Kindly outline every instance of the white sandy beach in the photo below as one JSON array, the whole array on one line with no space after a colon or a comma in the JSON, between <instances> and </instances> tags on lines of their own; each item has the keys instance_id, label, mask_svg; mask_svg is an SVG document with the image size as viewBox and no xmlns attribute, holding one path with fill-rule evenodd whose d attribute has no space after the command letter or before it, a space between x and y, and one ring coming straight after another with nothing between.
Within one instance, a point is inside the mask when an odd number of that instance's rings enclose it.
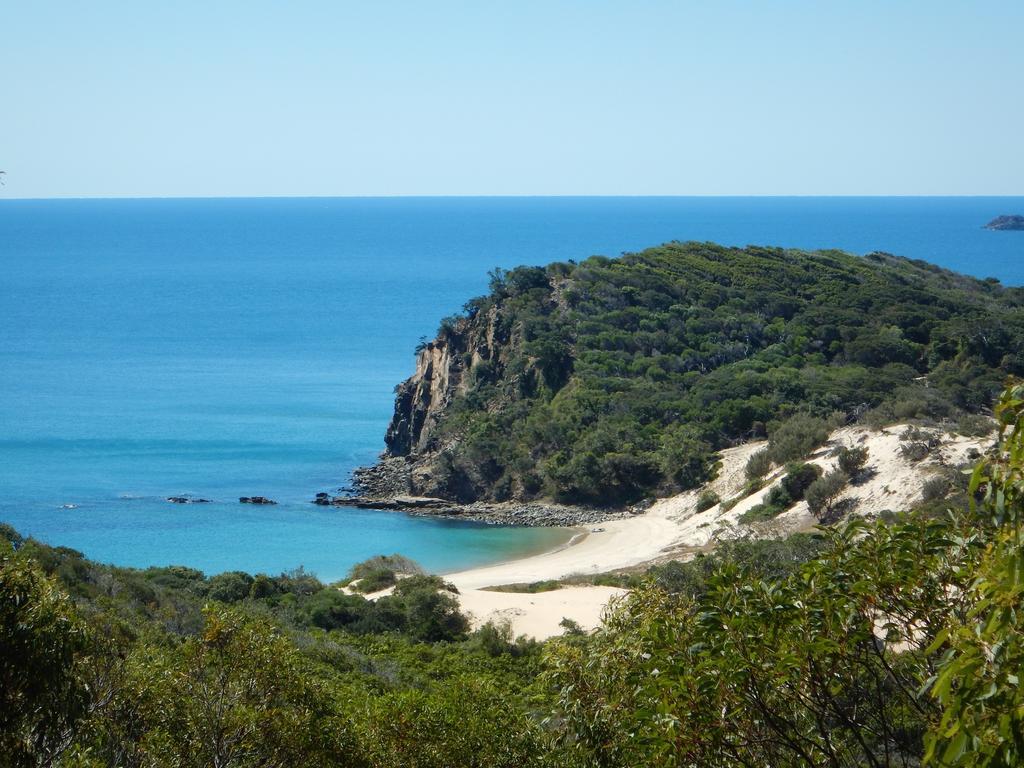
<instances>
[{"instance_id":1,"label":"white sandy beach","mask_svg":"<svg viewBox=\"0 0 1024 768\"><path fill-rule=\"evenodd\" d=\"M612 521L600 525L602 532L586 532L568 545L556 550L515 561L449 574L444 577L459 589L462 608L471 618L475 628L489 621L509 622L515 635L524 634L542 639L563 633L562 618L572 619L584 629L591 630L599 625L603 610L613 597L625 594L626 590L611 587L573 586L541 593L519 593L486 591L485 587L563 578L577 574L593 574L644 563L656 558L664 547L671 543L677 534L678 524L660 509L652 509L648 513L631 519Z\"/></svg>"},{"instance_id":2,"label":"white sandy beach","mask_svg":"<svg viewBox=\"0 0 1024 768\"><path fill-rule=\"evenodd\" d=\"M560 624L563 618L569 618L586 630L592 630L600 624L604 609L612 599L627 593L624 589L593 586L571 586L544 593L515 593L487 591L485 587L559 579L582 574L590 575L644 564L657 559L679 543L686 531L682 517L692 510L698 492L693 491L655 503L645 514L626 519L611 521L585 529L567 545L549 552L492 566L477 568L445 575L459 590L461 604L477 627L489 621L510 623L514 634L527 634L541 640L564 632ZM744 454L732 461L745 463L745 456L753 450L745 446L738 450Z\"/></svg>"},{"instance_id":3,"label":"white sandy beach","mask_svg":"<svg viewBox=\"0 0 1024 768\"><path fill-rule=\"evenodd\" d=\"M699 493L708 488L725 500L744 493L746 460L766 443L756 441L723 451L718 476L708 486L657 501L645 514L601 524L585 530L569 544L553 551L513 561L444 575L460 590L460 602L476 627L490 621L510 621L514 634L525 634L541 639L562 633L561 620L568 617L588 631L598 626L607 603L627 590L606 587L572 586L541 593L488 592L485 587L561 579L580 574L593 574L642 565L668 556L682 556L744 531L762 536L773 536L811 527L816 523L801 501L768 526L739 526L738 519L744 511L761 502L771 487L785 475L781 467L768 476L765 486L724 511L719 504L698 513L695 506ZM875 515L886 509L905 509L920 498L922 483L943 464L950 467L965 461L971 449L984 450L990 439L946 436L942 448L926 461L912 463L899 454L901 424L878 432L862 427L843 428L831 436L830 444L808 459L829 471L836 461L828 454L835 445L859 445L869 448L869 467L875 471L867 481L849 489L846 495L857 500L856 515Z\"/></svg>"}]
</instances>

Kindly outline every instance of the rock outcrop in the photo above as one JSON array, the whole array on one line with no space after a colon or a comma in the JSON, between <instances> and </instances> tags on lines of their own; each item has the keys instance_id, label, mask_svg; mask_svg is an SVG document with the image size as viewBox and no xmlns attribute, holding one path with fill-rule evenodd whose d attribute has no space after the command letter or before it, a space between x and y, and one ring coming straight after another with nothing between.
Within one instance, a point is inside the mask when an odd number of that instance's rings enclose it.
<instances>
[{"instance_id":1,"label":"rock outcrop","mask_svg":"<svg viewBox=\"0 0 1024 768\"><path fill-rule=\"evenodd\" d=\"M518 351L519 341L500 304L496 304L483 311L444 321L436 338L417 349L415 373L396 388L395 410L385 437L386 450L377 466L355 472L354 484L359 495L377 497L404 495L444 498L452 502L467 503L487 498L489 480L463 471L452 471L449 453L459 443L459 435L445 428L449 408L456 399L483 385L500 382L506 385L517 377L508 375L508 362Z\"/></svg>"},{"instance_id":2,"label":"rock outcrop","mask_svg":"<svg viewBox=\"0 0 1024 768\"><path fill-rule=\"evenodd\" d=\"M377 465L354 475L353 504L449 514L475 504L495 505L492 515L501 517L505 505L547 504L551 501L612 510L693 487L708 478L716 452L753 435L764 435L772 421L796 413L843 413L851 420L871 411L878 420L893 417L909 403L920 416L979 410L1006 375L1024 375L1024 298L992 280L983 281L880 252L861 257L834 251L810 252L763 247L729 248L709 243L672 243L614 259L601 257L491 273L490 293L467 301L465 315L444 320L435 339L418 346L414 374L397 387L393 416L386 432L386 450ZM973 331L980 326L1002 329L990 338ZM316 503L335 505L330 494Z\"/></svg>"},{"instance_id":3,"label":"rock outcrop","mask_svg":"<svg viewBox=\"0 0 1024 768\"><path fill-rule=\"evenodd\" d=\"M435 432L441 414L456 396L468 392L471 376L499 377L507 357L508 329L501 327L499 309L494 307L482 315L450 319L444 323L438 337L418 349L415 373L397 388L394 414L385 436L388 457L417 455L436 447Z\"/></svg>"},{"instance_id":4,"label":"rock outcrop","mask_svg":"<svg viewBox=\"0 0 1024 768\"><path fill-rule=\"evenodd\" d=\"M1024 231L1024 216L1020 215L1001 215L986 224L984 228L992 230L1003 231Z\"/></svg>"},{"instance_id":5,"label":"rock outcrop","mask_svg":"<svg viewBox=\"0 0 1024 768\"><path fill-rule=\"evenodd\" d=\"M439 498L403 495L383 497L349 496L333 497L325 493L318 493L312 503L320 506L353 507L404 512L416 516L454 519L502 525L577 527L617 519L624 519L643 512L640 508L605 510L543 502L477 502L462 504Z\"/></svg>"}]
</instances>

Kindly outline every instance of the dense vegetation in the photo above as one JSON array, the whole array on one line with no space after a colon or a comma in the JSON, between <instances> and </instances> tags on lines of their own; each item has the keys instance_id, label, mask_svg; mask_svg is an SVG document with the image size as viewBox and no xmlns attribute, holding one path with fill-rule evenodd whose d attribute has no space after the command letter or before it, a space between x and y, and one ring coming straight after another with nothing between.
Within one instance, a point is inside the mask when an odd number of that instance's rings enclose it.
<instances>
[{"instance_id":1,"label":"dense vegetation","mask_svg":"<svg viewBox=\"0 0 1024 768\"><path fill-rule=\"evenodd\" d=\"M535 764L542 754L540 725L531 721L527 694L541 664L538 644L514 639L495 626L472 635L447 586L439 577L416 575L400 580L393 596L371 601L323 584L302 570L274 577L230 572L208 578L189 568L122 569L93 563L72 550L24 539L6 525L0 538L0 765L143 766L514 766ZM408 570L409 564L393 557L370 561L352 575L379 571L382 562Z\"/></svg>"},{"instance_id":2,"label":"dense vegetation","mask_svg":"<svg viewBox=\"0 0 1024 768\"><path fill-rule=\"evenodd\" d=\"M695 484L706 476L713 453L734 439L765 435L779 421L800 413L831 419L885 421L925 416L948 420L989 406L1007 374L1024 374L1024 290L953 273L925 263L882 254L858 257L834 251L811 253L780 249L672 243L636 254L493 273L490 294L467 303L465 317L444 320L438 341L465 350L468 365L473 334L489 323L507 340L501 354L477 362L467 374L468 389L454 399L431 432L433 491L464 499L552 497L564 501L617 504Z\"/></svg>"},{"instance_id":3,"label":"dense vegetation","mask_svg":"<svg viewBox=\"0 0 1024 768\"><path fill-rule=\"evenodd\" d=\"M976 467L966 493L971 502L866 524L861 521L784 541L736 542L692 562L661 565L639 580L625 576L636 589L610 613L605 627L590 637L576 632L544 644L514 640L499 626L468 634L439 578L419 575L402 579L393 603L369 607L363 598L326 587L302 572L273 577L226 574L209 578L185 568L130 570L96 565L72 551L22 539L8 527L0 541L0 753L3 765L124 766L723 766L1019 766L1024 760L1024 698L1019 677L1024 664L1024 385L1006 391L996 412L1004 432L998 451Z\"/></svg>"}]
</instances>

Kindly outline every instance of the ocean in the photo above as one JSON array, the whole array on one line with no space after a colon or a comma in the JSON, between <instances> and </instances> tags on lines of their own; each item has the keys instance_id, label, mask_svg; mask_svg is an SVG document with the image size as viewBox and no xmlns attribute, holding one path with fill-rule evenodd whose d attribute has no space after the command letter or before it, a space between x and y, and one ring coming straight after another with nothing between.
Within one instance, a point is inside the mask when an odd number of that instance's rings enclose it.
<instances>
[{"instance_id":1,"label":"ocean","mask_svg":"<svg viewBox=\"0 0 1024 768\"><path fill-rule=\"evenodd\" d=\"M212 573L228 570L275 573L301 566L327 580L341 578L352 564L373 554L400 552L440 572L516 557L555 546L568 536L565 531L492 526L417 518L394 512L321 508L308 503L316 493L346 486L351 469L371 462L382 449L395 385L412 373L417 340L433 336L440 319L486 289L489 269L628 252L671 240L892 252L1013 285L1024 285L1024 233L986 231L981 226L998 214L1024 213L1024 198L337 198L0 201L0 520L51 544L73 547L100 561L132 566L184 564ZM214 499L212 504L174 505L164 499L182 493ZM266 508L239 505L238 496L265 495L280 503Z\"/></svg>"}]
</instances>

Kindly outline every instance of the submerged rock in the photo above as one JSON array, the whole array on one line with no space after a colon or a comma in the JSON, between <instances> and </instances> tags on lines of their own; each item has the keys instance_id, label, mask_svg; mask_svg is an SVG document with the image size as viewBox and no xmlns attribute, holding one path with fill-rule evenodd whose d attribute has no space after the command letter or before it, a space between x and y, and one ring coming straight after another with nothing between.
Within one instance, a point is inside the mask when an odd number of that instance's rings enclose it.
<instances>
[{"instance_id":1,"label":"submerged rock","mask_svg":"<svg viewBox=\"0 0 1024 768\"><path fill-rule=\"evenodd\" d=\"M187 496L172 496L166 498L166 501L173 503L180 504L203 503L211 503L211 500L204 498L195 498Z\"/></svg>"}]
</instances>

